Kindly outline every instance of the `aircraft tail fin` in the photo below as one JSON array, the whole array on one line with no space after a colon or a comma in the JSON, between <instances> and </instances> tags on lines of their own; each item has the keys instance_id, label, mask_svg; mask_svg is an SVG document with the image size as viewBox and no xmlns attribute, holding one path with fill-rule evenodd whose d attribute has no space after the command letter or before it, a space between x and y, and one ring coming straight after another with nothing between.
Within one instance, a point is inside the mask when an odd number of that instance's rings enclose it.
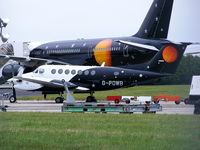
<instances>
[{"instance_id":1,"label":"aircraft tail fin","mask_svg":"<svg viewBox=\"0 0 200 150\"><path fill-rule=\"evenodd\" d=\"M171 17L172 9L174 0L154 0L154 1L151 6L146 17L143 22L139 30L134 36L141 38L152 39L152 38L161 39L166 39L168 35L169 26Z\"/></svg>"},{"instance_id":2,"label":"aircraft tail fin","mask_svg":"<svg viewBox=\"0 0 200 150\"><path fill-rule=\"evenodd\" d=\"M163 46L163 47L153 58L149 63L146 70L159 73L166 74L173 74L175 73L178 66L184 53L186 48L188 44L189 43L182 43L178 44L170 44Z\"/></svg>"}]
</instances>

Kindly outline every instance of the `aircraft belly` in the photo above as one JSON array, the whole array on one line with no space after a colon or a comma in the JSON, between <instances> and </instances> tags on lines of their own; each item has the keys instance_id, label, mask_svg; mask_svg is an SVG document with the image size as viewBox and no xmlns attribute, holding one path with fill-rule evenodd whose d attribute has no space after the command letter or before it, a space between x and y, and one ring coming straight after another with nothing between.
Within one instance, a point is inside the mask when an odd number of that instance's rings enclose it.
<instances>
[{"instance_id":1,"label":"aircraft belly","mask_svg":"<svg viewBox=\"0 0 200 150\"><path fill-rule=\"evenodd\" d=\"M23 90L32 91L37 90L43 87L41 84L34 83L26 81L22 81L20 82L15 82L14 84L14 88Z\"/></svg>"}]
</instances>

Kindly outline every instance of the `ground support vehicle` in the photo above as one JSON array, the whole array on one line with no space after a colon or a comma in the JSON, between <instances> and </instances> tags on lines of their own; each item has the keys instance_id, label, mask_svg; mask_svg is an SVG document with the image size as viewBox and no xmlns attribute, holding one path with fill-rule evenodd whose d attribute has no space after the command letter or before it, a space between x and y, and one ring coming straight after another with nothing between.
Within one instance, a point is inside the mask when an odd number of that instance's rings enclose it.
<instances>
[{"instance_id":1,"label":"ground support vehicle","mask_svg":"<svg viewBox=\"0 0 200 150\"><path fill-rule=\"evenodd\" d=\"M125 102L126 104L130 104L130 102L135 102L144 103L148 104L152 102L152 97L150 96L107 96L106 99L108 101L114 101L115 104L119 104L121 102Z\"/></svg>"},{"instance_id":2,"label":"ground support vehicle","mask_svg":"<svg viewBox=\"0 0 200 150\"><path fill-rule=\"evenodd\" d=\"M200 76L193 76L191 85L190 89L189 98L186 98L185 100L185 104L195 105L194 106L194 114L200 114Z\"/></svg>"},{"instance_id":3,"label":"ground support vehicle","mask_svg":"<svg viewBox=\"0 0 200 150\"><path fill-rule=\"evenodd\" d=\"M112 113L116 112L121 113L132 113L136 112L151 113L155 113L158 111L162 111L162 106L160 106L160 104L124 104L116 104L108 102L102 103L92 103L78 102L74 104L69 104L65 102L64 101L62 108L62 112L86 112L103 113Z\"/></svg>"},{"instance_id":4,"label":"ground support vehicle","mask_svg":"<svg viewBox=\"0 0 200 150\"><path fill-rule=\"evenodd\" d=\"M10 84L2 84L4 85L0 85L0 89L1 91L8 90L13 91L9 93L9 97L7 98L10 102L11 103L15 103L17 99L16 98L16 92L12 85ZM2 93L0 93L0 94L4 94Z\"/></svg>"},{"instance_id":5,"label":"ground support vehicle","mask_svg":"<svg viewBox=\"0 0 200 150\"><path fill-rule=\"evenodd\" d=\"M7 111L7 107L9 106L5 105L4 104L4 100L8 99L10 97L10 93L3 93L5 94L0 94L0 111L6 112Z\"/></svg>"},{"instance_id":6,"label":"ground support vehicle","mask_svg":"<svg viewBox=\"0 0 200 150\"><path fill-rule=\"evenodd\" d=\"M177 103L177 105L180 104L182 102L184 102L183 98L182 98L179 96L164 95L156 95L152 97L154 98L153 99L154 103L159 103L159 101L174 101L176 105Z\"/></svg>"},{"instance_id":7,"label":"ground support vehicle","mask_svg":"<svg viewBox=\"0 0 200 150\"><path fill-rule=\"evenodd\" d=\"M125 96L107 96L106 99L108 101L113 101L117 104L121 102L124 102L128 104L131 102L136 102L149 104L147 103L153 103L157 104L161 101L167 101L165 102L172 101L176 103L174 104L178 104L177 105L181 103L181 102L185 102L186 104L186 102L183 98L179 96L165 95L157 95L153 96Z\"/></svg>"}]
</instances>

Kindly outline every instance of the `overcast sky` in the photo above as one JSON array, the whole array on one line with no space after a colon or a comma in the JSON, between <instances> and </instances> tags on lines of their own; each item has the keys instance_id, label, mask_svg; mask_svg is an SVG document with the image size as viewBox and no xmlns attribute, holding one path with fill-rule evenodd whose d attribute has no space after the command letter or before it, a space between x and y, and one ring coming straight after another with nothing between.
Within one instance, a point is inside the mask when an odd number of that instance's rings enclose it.
<instances>
[{"instance_id":1,"label":"overcast sky","mask_svg":"<svg viewBox=\"0 0 200 150\"><path fill-rule=\"evenodd\" d=\"M82 0L0 0L0 17L9 18L10 21L4 33L10 33L10 41L43 41L66 40L81 38L93 38L106 37L129 36L135 34L139 28L153 0ZM200 0L174 0L174 4L170 27L168 39L175 41L193 41L197 42L200 41Z\"/></svg>"}]
</instances>

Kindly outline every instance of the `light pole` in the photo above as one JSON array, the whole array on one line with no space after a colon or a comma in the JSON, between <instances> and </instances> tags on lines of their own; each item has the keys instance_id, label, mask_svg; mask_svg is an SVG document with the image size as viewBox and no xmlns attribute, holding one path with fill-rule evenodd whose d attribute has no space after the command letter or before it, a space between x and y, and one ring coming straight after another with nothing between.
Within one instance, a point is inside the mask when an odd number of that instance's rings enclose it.
<instances>
[{"instance_id":1,"label":"light pole","mask_svg":"<svg viewBox=\"0 0 200 150\"><path fill-rule=\"evenodd\" d=\"M8 19L4 19L0 18L0 35L2 42L6 42L8 40L9 36L8 34L3 34L3 32L2 31L4 27L6 27L9 21Z\"/></svg>"}]
</instances>

